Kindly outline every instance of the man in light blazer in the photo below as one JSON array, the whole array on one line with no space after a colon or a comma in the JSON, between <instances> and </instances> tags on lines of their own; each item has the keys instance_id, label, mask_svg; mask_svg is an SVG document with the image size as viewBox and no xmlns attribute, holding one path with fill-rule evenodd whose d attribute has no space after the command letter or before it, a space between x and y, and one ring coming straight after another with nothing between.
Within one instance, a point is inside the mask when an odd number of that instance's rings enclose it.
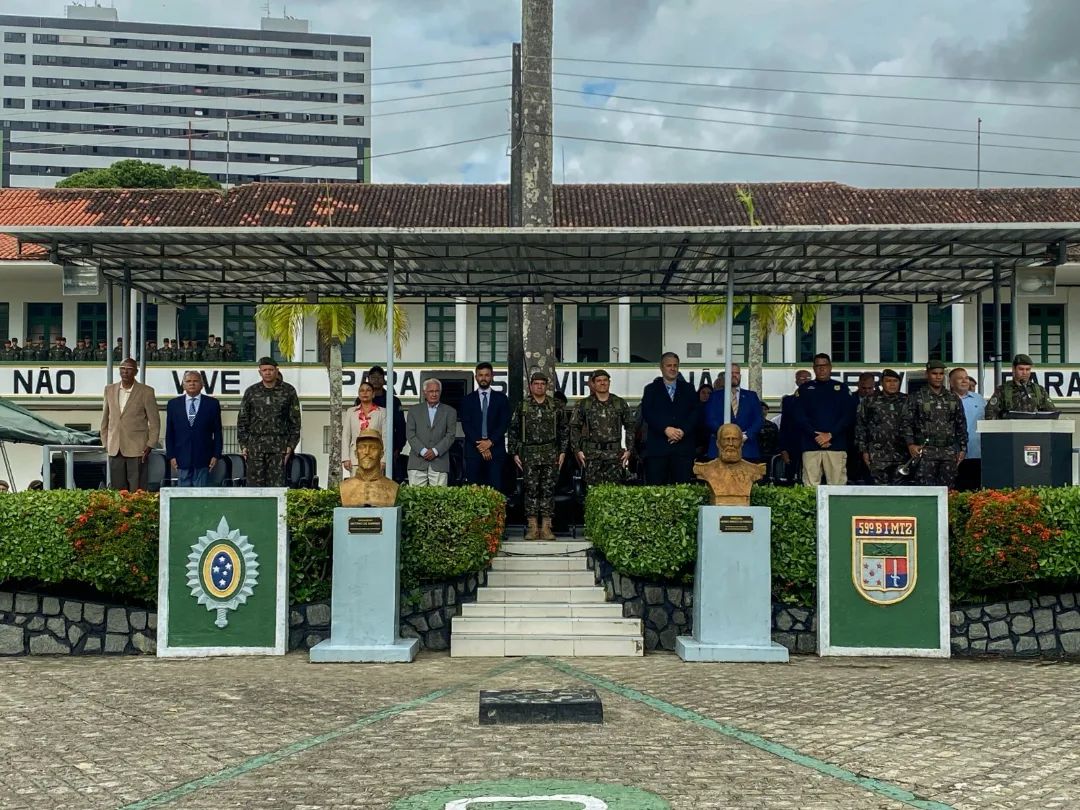
<instances>
[{"instance_id":1,"label":"man in light blazer","mask_svg":"<svg viewBox=\"0 0 1080 810\"><path fill-rule=\"evenodd\" d=\"M457 414L454 408L440 402L442 386L440 380L432 378L423 383L423 401L409 409L406 418L406 436L410 448L407 467L409 484L413 486L444 486L448 485L449 463L449 452L456 438Z\"/></svg>"},{"instance_id":2,"label":"man in light blazer","mask_svg":"<svg viewBox=\"0 0 1080 810\"><path fill-rule=\"evenodd\" d=\"M107 385L104 390L104 401L100 431L102 444L107 452L111 486L117 489L133 491L147 488L147 460L153 447L158 443L160 435L160 422L154 389L135 380L138 365L129 357L119 365L120 382Z\"/></svg>"},{"instance_id":3,"label":"man in light blazer","mask_svg":"<svg viewBox=\"0 0 1080 810\"><path fill-rule=\"evenodd\" d=\"M165 443L167 457L180 487L207 487L210 472L216 465L223 452L222 422L220 404L215 398L202 394L203 384L201 374L190 369L184 375L182 384L185 394L168 401Z\"/></svg>"}]
</instances>

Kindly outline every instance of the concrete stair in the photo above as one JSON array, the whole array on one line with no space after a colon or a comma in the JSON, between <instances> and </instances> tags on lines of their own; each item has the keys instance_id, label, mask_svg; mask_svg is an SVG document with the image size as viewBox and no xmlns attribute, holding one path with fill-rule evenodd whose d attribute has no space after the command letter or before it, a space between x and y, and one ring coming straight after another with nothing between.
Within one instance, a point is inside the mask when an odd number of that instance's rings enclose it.
<instances>
[{"instance_id":1,"label":"concrete stair","mask_svg":"<svg viewBox=\"0 0 1080 810\"><path fill-rule=\"evenodd\" d=\"M478 589L476 602L462 605L462 614L452 620L451 653L452 657L505 657L531 655L574 656L641 656L643 652L642 624L640 619L623 618L621 605L606 602L604 589L596 584L594 574L587 566L588 541L505 541L488 574L487 585Z\"/></svg>"}]
</instances>

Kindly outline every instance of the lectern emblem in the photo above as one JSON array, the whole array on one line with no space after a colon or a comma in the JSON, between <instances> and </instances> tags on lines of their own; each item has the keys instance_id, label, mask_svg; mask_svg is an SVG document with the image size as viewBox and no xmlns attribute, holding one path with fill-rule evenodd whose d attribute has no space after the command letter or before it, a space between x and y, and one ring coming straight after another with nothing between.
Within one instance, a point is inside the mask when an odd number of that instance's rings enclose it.
<instances>
[{"instance_id":1,"label":"lectern emblem","mask_svg":"<svg viewBox=\"0 0 1080 810\"><path fill-rule=\"evenodd\" d=\"M896 604L909 596L915 587L916 577L917 519L913 517L884 516L878 517L857 516L853 518L852 547L852 578L856 589L866 600L882 605Z\"/></svg>"},{"instance_id":2,"label":"lectern emblem","mask_svg":"<svg viewBox=\"0 0 1080 810\"><path fill-rule=\"evenodd\" d=\"M1041 446L1033 445L1024 445L1024 461L1027 466L1034 467L1039 465L1041 460Z\"/></svg>"},{"instance_id":3,"label":"lectern emblem","mask_svg":"<svg viewBox=\"0 0 1080 810\"><path fill-rule=\"evenodd\" d=\"M226 518L222 516L216 529L209 530L192 545L187 564L187 582L193 597L209 611L217 613L214 624L221 629L228 625L227 612L236 609L245 603L258 583L258 557L248 538L229 526Z\"/></svg>"}]
</instances>

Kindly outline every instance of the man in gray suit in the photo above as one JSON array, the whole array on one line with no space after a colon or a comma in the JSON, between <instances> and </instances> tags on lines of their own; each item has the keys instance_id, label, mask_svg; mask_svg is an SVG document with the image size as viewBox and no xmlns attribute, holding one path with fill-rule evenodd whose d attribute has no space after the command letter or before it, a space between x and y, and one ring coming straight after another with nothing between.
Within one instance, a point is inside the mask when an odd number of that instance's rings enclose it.
<instances>
[{"instance_id":1,"label":"man in gray suit","mask_svg":"<svg viewBox=\"0 0 1080 810\"><path fill-rule=\"evenodd\" d=\"M455 440L458 417L454 408L440 402L442 385L438 379L427 379L423 385L423 401L409 409L406 418L406 437L409 445L408 470L409 484L413 486L446 486L448 482L449 464L449 452Z\"/></svg>"}]
</instances>

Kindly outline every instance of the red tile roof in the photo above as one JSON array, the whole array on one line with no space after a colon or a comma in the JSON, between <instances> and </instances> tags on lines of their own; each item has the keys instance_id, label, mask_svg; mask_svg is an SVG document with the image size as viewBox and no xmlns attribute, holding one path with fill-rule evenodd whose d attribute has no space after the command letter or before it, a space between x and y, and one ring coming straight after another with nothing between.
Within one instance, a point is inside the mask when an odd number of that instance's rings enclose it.
<instances>
[{"instance_id":1,"label":"red tile roof","mask_svg":"<svg viewBox=\"0 0 1080 810\"><path fill-rule=\"evenodd\" d=\"M227 192L190 190L40 189L0 189L0 225L83 226L276 227L499 227L509 223L508 188L503 185L248 184ZM753 195L759 220L770 225L806 225L1055 222L1080 222L1080 188L982 189L865 189L828 182L743 184ZM746 224L746 215L736 195L737 184L589 184L556 186L554 194L555 225L562 227L658 227L733 226ZM14 247L0 241L0 259L16 258Z\"/></svg>"}]
</instances>

